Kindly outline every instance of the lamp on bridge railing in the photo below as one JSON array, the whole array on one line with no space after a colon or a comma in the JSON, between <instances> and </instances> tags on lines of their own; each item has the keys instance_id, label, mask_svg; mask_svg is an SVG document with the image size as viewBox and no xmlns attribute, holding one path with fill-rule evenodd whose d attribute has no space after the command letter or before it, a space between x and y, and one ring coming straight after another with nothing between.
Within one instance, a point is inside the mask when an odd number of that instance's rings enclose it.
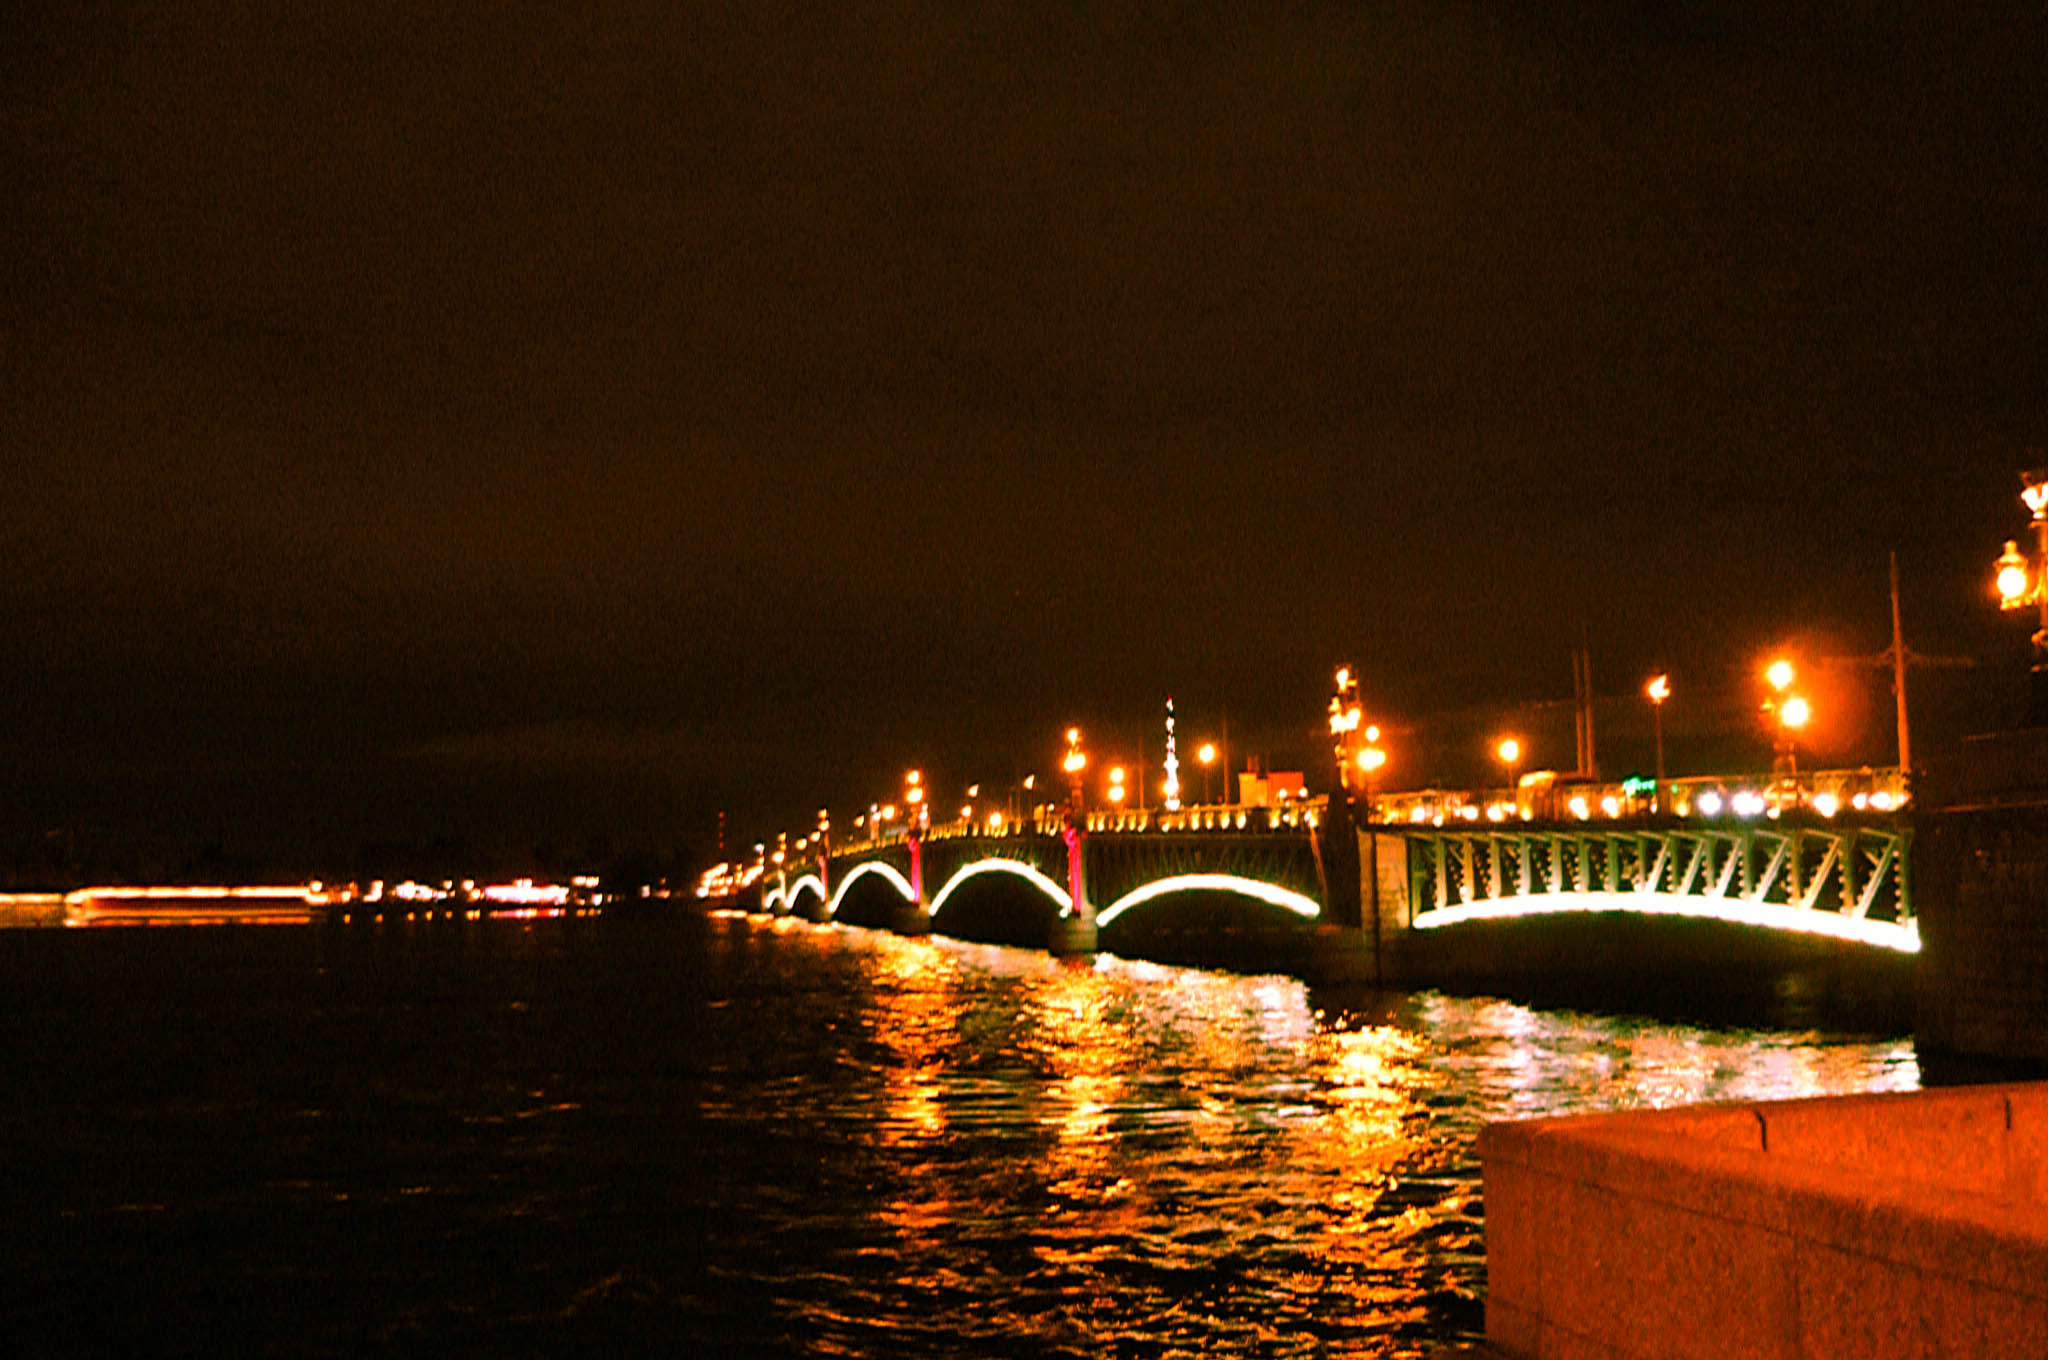
<instances>
[{"instance_id":1,"label":"lamp on bridge railing","mask_svg":"<svg viewBox=\"0 0 2048 1360\"><path fill-rule=\"evenodd\" d=\"M1788 658L1780 657L1771 661L1765 671L1765 679L1770 691L1761 707L1774 728L1775 772L1782 777L1781 805L1787 795L1795 808L1801 802L1796 763L1796 738L1812 721L1813 711L1809 700L1792 689L1797 677L1796 668Z\"/></svg>"},{"instance_id":2,"label":"lamp on bridge railing","mask_svg":"<svg viewBox=\"0 0 2048 1360\"><path fill-rule=\"evenodd\" d=\"M1363 820L1370 822L1375 821L1374 808L1378 772L1383 768L1387 760L1387 752L1377 744L1381 733L1376 726L1368 726L1365 733L1368 744L1356 753L1354 763L1361 775L1364 794Z\"/></svg>"},{"instance_id":3,"label":"lamp on bridge railing","mask_svg":"<svg viewBox=\"0 0 2048 1360\"><path fill-rule=\"evenodd\" d=\"M1340 666L1335 673L1333 694L1328 704L1329 722L1340 784L1347 791L1351 786L1351 768L1355 744L1362 719L1355 676L1350 666Z\"/></svg>"},{"instance_id":4,"label":"lamp on bridge railing","mask_svg":"<svg viewBox=\"0 0 2048 1360\"><path fill-rule=\"evenodd\" d=\"M1774 729L1775 771L1782 776L1780 800L1781 806L1788 795L1794 807L1802 801L1798 782L1796 738L1811 723L1813 713L1810 701L1793 689L1798 672L1791 659L1779 657L1770 662L1765 671L1765 678L1770 691L1762 707Z\"/></svg>"},{"instance_id":5,"label":"lamp on bridge railing","mask_svg":"<svg viewBox=\"0 0 2048 1360\"><path fill-rule=\"evenodd\" d=\"M906 787L905 802L909 810L906 816L907 823L913 822L921 829L929 826L929 810L922 781L921 771L914 769L907 772L905 778Z\"/></svg>"},{"instance_id":6,"label":"lamp on bridge railing","mask_svg":"<svg viewBox=\"0 0 2048 1360\"><path fill-rule=\"evenodd\" d=\"M2048 726L2048 469L2022 473L2022 500L2029 509L2035 537L2035 554L2032 563L2018 548L2016 541L2008 541L1996 564L1996 582L2001 608L2008 611L2037 607L2037 628L2032 638L2033 653L2028 721L2033 726Z\"/></svg>"},{"instance_id":7,"label":"lamp on bridge railing","mask_svg":"<svg viewBox=\"0 0 2048 1360\"><path fill-rule=\"evenodd\" d=\"M1068 779L1071 811L1076 814L1085 813L1085 790L1084 775L1087 764L1087 755L1080 745L1081 733L1079 727L1071 727L1065 732L1068 748L1062 762L1062 768Z\"/></svg>"}]
</instances>

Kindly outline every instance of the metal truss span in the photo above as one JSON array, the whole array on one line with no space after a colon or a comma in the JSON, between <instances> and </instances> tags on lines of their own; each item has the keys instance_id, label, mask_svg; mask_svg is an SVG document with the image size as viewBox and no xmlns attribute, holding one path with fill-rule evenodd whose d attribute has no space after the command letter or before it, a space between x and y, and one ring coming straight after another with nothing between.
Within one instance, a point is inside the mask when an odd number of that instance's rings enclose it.
<instances>
[{"instance_id":1,"label":"metal truss span","mask_svg":"<svg viewBox=\"0 0 2048 1360\"><path fill-rule=\"evenodd\" d=\"M1470 921L1569 912L1626 912L1711 919L1760 928L1824 936L1905 953L1920 951L1919 931L1912 909L1907 860L1909 833L1900 827L1669 829L1620 833L1518 831L1410 835L1412 927L1431 930Z\"/></svg>"}]
</instances>

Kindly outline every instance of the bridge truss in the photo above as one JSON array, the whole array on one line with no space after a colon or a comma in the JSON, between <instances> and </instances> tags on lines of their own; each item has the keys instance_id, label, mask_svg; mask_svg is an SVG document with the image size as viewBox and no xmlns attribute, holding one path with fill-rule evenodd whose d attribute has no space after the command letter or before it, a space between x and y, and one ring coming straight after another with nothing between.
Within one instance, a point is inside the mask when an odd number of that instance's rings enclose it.
<instances>
[{"instance_id":1,"label":"bridge truss","mask_svg":"<svg viewBox=\"0 0 2048 1360\"><path fill-rule=\"evenodd\" d=\"M1493 831L1407 831L1410 923L1421 930L1471 921L1548 913L1620 911L1691 916L1822 935L1913 954L1921 947L1911 899L1908 857L1910 832L1899 825L1751 826L1610 831L1516 829Z\"/></svg>"}]
</instances>

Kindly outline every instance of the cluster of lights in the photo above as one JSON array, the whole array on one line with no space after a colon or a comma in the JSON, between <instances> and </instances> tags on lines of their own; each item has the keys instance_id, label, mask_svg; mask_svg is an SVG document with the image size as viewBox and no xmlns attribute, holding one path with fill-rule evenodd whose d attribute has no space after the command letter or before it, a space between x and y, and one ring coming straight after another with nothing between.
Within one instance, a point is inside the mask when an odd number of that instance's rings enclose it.
<instances>
[{"instance_id":1,"label":"cluster of lights","mask_svg":"<svg viewBox=\"0 0 2048 1360\"><path fill-rule=\"evenodd\" d=\"M1765 713L1775 713L1777 723L1788 735L1804 729L1810 724L1813 714L1811 704L1804 696L1791 691L1796 679L1796 669L1790 660L1781 657L1772 661L1765 669L1765 679L1771 691L1771 697L1764 702Z\"/></svg>"},{"instance_id":2,"label":"cluster of lights","mask_svg":"<svg viewBox=\"0 0 2048 1360\"><path fill-rule=\"evenodd\" d=\"M2003 610L2016 610L2040 603L2048 609L2048 571L2042 570L2043 562L2030 562L2014 540L2008 540L1995 565L1995 584ZM2022 500L2030 512L2031 524L2044 548L2048 550L2048 469L2022 473Z\"/></svg>"},{"instance_id":3,"label":"cluster of lights","mask_svg":"<svg viewBox=\"0 0 2048 1360\"><path fill-rule=\"evenodd\" d=\"M700 899L729 898L757 884L763 875L763 866L758 862L743 866L722 862L706 870L699 880L694 894Z\"/></svg>"},{"instance_id":4,"label":"cluster of lights","mask_svg":"<svg viewBox=\"0 0 2048 1360\"><path fill-rule=\"evenodd\" d=\"M1179 762L1177 753L1176 720L1173 701L1170 695L1166 701L1166 742L1164 763L1163 804L1168 811L1178 810L1181 805L1181 791L1179 777Z\"/></svg>"}]
</instances>

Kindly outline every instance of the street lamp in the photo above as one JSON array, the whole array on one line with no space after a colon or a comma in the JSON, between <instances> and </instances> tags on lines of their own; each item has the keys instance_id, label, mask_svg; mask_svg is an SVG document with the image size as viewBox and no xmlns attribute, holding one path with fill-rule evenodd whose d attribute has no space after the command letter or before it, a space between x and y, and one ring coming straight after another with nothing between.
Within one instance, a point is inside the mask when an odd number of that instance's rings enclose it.
<instances>
[{"instance_id":1,"label":"street lamp","mask_svg":"<svg viewBox=\"0 0 2048 1360\"><path fill-rule=\"evenodd\" d=\"M1197 759L1204 769L1205 802L1214 803L1213 792L1212 771L1218 756L1217 746L1212 742L1205 742L1198 748Z\"/></svg>"},{"instance_id":2,"label":"street lamp","mask_svg":"<svg viewBox=\"0 0 2048 1360\"><path fill-rule=\"evenodd\" d=\"M921 771L913 769L905 773L906 788L905 801L910 809L907 820L916 822L921 828L929 825L929 810L925 803L925 790L922 783Z\"/></svg>"},{"instance_id":3,"label":"street lamp","mask_svg":"<svg viewBox=\"0 0 2048 1360\"><path fill-rule=\"evenodd\" d=\"M1524 753L1522 743L1517 737L1510 735L1499 739L1494 749L1494 755L1506 767L1510 796L1519 811L1520 804L1517 772Z\"/></svg>"},{"instance_id":4,"label":"street lamp","mask_svg":"<svg viewBox=\"0 0 2048 1360\"><path fill-rule=\"evenodd\" d=\"M1080 746L1081 734L1079 727L1070 727L1066 733L1068 748L1062 762L1062 768L1068 779L1071 811L1077 815L1085 810L1085 795L1084 774L1088 758Z\"/></svg>"},{"instance_id":5,"label":"street lamp","mask_svg":"<svg viewBox=\"0 0 2048 1360\"><path fill-rule=\"evenodd\" d=\"M2022 473L2022 500L2030 512L2035 539L2035 555L2031 564L2014 541L2008 541L1996 564L1996 584L2002 609L2009 611L2037 607L2037 629L2032 637L2033 656L2029 714L2030 725L2048 726L2048 469Z\"/></svg>"},{"instance_id":6,"label":"street lamp","mask_svg":"<svg viewBox=\"0 0 2048 1360\"><path fill-rule=\"evenodd\" d=\"M1810 702L1792 689L1797 677L1796 669L1789 659L1781 657L1772 660L1765 669L1764 676L1770 691L1761 708L1775 727L1774 739L1776 755L1774 770L1784 776L1783 785L1790 793L1793 804L1797 806L1800 800L1796 763L1796 736L1810 724L1813 714Z\"/></svg>"},{"instance_id":7,"label":"street lamp","mask_svg":"<svg viewBox=\"0 0 2048 1360\"><path fill-rule=\"evenodd\" d=\"M1387 752L1377 744L1380 734L1377 726L1369 726L1366 730L1366 739L1370 744L1357 751L1354 762L1363 778L1365 798L1365 821L1369 823L1375 820L1374 811L1375 789L1377 774L1386 764Z\"/></svg>"},{"instance_id":8,"label":"street lamp","mask_svg":"<svg viewBox=\"0 0 2048 1360\"><path fill-rule=\"evenodd\" d=\"M1349 790L1351 753L1362 718L1355 677L1350 666L1341 666L1336 670L1334 691L1328 705L1329 722L1340 783L1345 790Z\"/></svg>"},{"instance_id":9,"label":"street lamp","mask_svg":"<svg viewBox=\"0 0 2048 1360\"><path fill-rule=\"evenodd\" d=\"M1645 688L1645 693L1652 705L1655 740L1655 785L1653 802L1657 811L1662 812L1665 806L1663 791L1666 771L1661 724L1661 708L1671 693L1668 675L1660 673L1649 680Z\"/></svg>"}]
</instances>

